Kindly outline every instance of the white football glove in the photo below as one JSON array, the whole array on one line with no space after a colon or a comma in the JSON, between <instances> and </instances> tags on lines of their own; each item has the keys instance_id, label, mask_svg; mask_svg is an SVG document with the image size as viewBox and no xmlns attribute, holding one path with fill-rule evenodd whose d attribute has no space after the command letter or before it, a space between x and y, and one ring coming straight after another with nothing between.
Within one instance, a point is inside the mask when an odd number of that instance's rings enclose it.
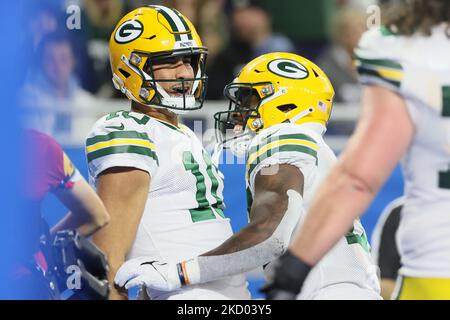
<instances>
[{"instance_id":1,"label":"white football glove","mask_svg":"<svg viewBox=\"0 0 450 320\"><path fill-rule=\"evenodd\" d=\"M195 266L194 259L185 262L177 263L173 263L162 261L160 257L139 257L125 262L119 269L114 280L117 285L128 289L135 287L145 286L149 288L161 291L172 291L178 289L183 285L194 284L187 275L187 264ZM200 278L197 276L193 276L192 280ZM198 270L198 267L191 268L193 270ZM195 272L190 272L190 274L195 274Z\"/></svg>"}]
</instances>

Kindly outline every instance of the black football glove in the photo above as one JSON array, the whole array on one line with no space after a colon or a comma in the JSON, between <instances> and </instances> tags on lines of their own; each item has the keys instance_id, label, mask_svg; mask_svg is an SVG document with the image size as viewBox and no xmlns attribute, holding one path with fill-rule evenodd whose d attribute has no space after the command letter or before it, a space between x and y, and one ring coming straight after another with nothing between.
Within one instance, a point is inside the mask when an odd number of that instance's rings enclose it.
<instances>
[{"instance_id":1,"label":"black football glove","mask_svg":"<svg viewBox=\"0 0 450 320\"><path fill-rule=\"evenodd\" d=\"M275 273L273 277L260 291L265 294L267 300L295 300L300 291L307 276L311 269L311 267L295 256L289 251L288 251L280 257L275 263L274 271Z\"/></svg>"}]
</instances>

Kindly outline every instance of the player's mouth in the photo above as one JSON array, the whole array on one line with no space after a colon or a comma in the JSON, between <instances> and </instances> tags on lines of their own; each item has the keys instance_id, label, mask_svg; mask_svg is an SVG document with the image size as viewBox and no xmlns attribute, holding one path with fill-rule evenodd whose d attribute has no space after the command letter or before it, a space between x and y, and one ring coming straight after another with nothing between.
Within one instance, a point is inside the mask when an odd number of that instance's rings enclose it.
<instances>
[{"instance_id":1,"label":"player's mouth","mask_svg":"<svg viewBox=\"0 0 450 320\"><path fill-rule=\"evenodd\" d=\"M191 87L190 85L187 85L183 86L175 86L170 89L169 94L172 96L180 96L187 95L191 94Z\"/></svg>"}]
</instances>

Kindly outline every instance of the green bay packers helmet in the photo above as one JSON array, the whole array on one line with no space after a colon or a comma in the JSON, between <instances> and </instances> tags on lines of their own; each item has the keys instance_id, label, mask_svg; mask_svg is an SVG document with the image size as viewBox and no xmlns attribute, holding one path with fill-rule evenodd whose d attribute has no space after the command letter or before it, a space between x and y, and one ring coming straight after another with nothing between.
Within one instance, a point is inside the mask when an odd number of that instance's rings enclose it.
<instances>
[{"instance_id":1,"label":"green bay packers helmet","mask_svg":"<svg viewBox=\"0 0 450 320\"><path fill-rule=\"evenodd\" d=\"M230 102L228 111L217 112L214 116L217 129L223 133L227 129L231 129L237 125L241 126L242 131L249 130L254 133L276 124L285 123L316 123L323 128L322 133L324 132L331 114L334 90L327 76L317 65L305 58L291 53L278 52L263 55L249 62L240 72L233 82L227 85L224 90L224 95Z\"/></svg>"},{"instance_id":2,"label":"green bay packers helmet","mask_svg":"<svg viewBox=\"0 0 450 320\"><path fill-rule=\"evenodd\" d=\"M205 72L205 66L207 54L207 49L202 46L201 40L192 23L177 10L155 5L136 9L125 15L118 23L111 35L109 44L110 52L110 60L114 86L132 100L145 105L166 108L177 113L201 108L206 95L207 79ZM194 78L174 79L155 79L152 66L160 60L189 56L194 73ZM180 82L180 96L171 96L160 86L161 82Z\"/></svg>"}]
</instances>

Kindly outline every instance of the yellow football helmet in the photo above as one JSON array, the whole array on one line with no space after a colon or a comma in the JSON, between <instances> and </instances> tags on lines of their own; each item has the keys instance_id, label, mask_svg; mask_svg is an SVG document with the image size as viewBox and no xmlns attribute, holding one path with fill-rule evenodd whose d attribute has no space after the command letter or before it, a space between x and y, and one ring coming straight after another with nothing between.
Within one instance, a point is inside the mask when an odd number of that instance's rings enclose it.
<instances>
[{"instance_id":1,"label":"yellow football helmet","mask_svg":"<svg viewBox=\"0 0 450 320\"><path fill-rule=\"evenodd\" d=\"M177 10L155 5L136 9L124 16L118 23L111 35L109 44L111 69L112 69L114 87L124 93L129 99L146 105L167 108L174 112L181 113L185 111L198 109L202 107L206 92L207 80L205 73L205 66L207 54L207 49L202 46L201 40L191 22ZM182 56L190 56L195 78L186 79L154 79L152 66L155 62ZM180 82L180 92L183 96L170 96L158 83L165 82L177 82ZM185 85L192 82L192 86Z\"/></svg>"},{"instance_id":2,"label":"yellow football helmet","mask_svg":"<svg viewBox=\"0 0 450 320\"><path fill-rule=\"evenodd\" d=\"M282 52L276 52L263 55L249 62L240 72L233 82L227 85L224 90L224 94L230 101L229 111L217 112L214 116L216 123L216 129L223 131L240 123L243 129L247 128L256 133L261 130L280 123L291 123L300 124L310 122L321 124L325 130L331 114L334 90L327 76L317 65L305 58L295 54Z\"/></svg>"}]
</instances>

